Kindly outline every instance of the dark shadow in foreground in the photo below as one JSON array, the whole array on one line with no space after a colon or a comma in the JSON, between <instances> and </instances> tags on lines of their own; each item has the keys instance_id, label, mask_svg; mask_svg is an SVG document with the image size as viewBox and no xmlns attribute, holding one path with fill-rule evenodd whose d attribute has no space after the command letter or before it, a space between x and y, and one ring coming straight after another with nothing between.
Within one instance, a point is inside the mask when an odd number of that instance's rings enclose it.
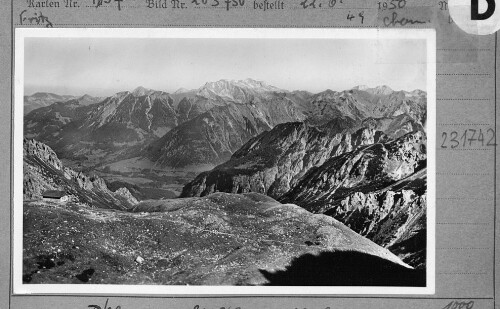
<instances>
[{"instance_id":1,"label":"dark shadow in foreground","mask_svg":"<svg viewBox=\"0 0 500 309\"><path fill-rule=\"evenodd\" d=\"M354 251L338 251L336 252L323 252L318 255L306 254L294 259L287 269L274 272L270 272L262 269L260 271L269 282L265 285L288 286L397 286L420 287L425 286L426 282L426 275L425 270L408 269L400 265L376 256Z\"/></svg>"}]
</instances>

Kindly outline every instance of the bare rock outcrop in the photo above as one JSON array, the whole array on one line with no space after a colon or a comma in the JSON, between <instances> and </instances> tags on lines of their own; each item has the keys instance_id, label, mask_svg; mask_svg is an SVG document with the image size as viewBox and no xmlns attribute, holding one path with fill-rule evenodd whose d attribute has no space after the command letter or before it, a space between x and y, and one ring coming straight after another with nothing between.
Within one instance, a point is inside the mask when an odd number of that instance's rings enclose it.
<instances>
[{"instance_id":1,"label":"bare rock outcrop","mask_svg":"<svg viewBox=\"0 0 500 309\"><path fill-rule=\"evenodd\" d=\"M217 191L235 193L256 192L266 194L274 198L279 198L293 188L310 169L321 165L331 158L369 144L379 141L384 135L380 132L367 128L362 128L350 133L348 126L339 126L337 130L324 131L304 123L295 122L278 125L272 130L264 133L252 139L237 151L233 155L229 161L208 172L202 173L191 182L185 186L181 196L203 196ZM351 123L349 119L338 119L339 122Z\"/></svg>"},{"instance_id":2,"label":"bare rock outcrop","mask_svg":"<svg viewBox=\"0 0 500 309\"><path fill-rule=\"evenodd\" d=\"M24 139L24 160L23 195L25 200L38 199L42 197L44 191L49 190L58 190L65 191L69 195L73 195L78 202L100 207L107 208L126 209L134 205L138 202L125 187L114 192L110 191L107 187L103 179L97 176L89 176L81 172L78 172L64 166L52 149L46 145L35 140Z\"/></svg>"}]
</instances>

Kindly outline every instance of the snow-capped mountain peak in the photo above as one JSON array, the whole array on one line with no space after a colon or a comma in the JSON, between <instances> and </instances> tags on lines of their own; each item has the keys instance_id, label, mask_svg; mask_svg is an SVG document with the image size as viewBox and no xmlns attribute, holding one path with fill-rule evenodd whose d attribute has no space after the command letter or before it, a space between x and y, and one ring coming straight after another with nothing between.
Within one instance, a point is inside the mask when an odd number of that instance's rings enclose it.
<instances>
[{"instance_id":1,"label":"snow-capped mountain peak","mask_svg":"<svg viewBox=\"0 0 500 309\"><path fill-rule=\"evenodd\" d=\"M140 86L139 86L132 91L132 95L136 96L137 97L151 94L151 93L155 92L154 90L150 89Z\"/></svg>"},{"instance_id":2,"label":"snow-capped mountain peak","mask_svg":"<svg viewBox=\"0 0 500 309\"><path fill-rule=\"evenodd\" d=\"M190 90L186 88L180 87L182 88L177 89L173 94L181 94L192 91L193 90Z\"/></svg>"},{"instance_id":3,"label":"snow-capped mountain peak","mask_svg":"<svg viewBox=\"0 0 500 309\"><path fill-rule=\"evenodd\" d=\"M368 92L375 95L388 95L394 92L394 90L388 86L387 85L377 86L374 88L372 88L366 85L359 85L352 88L354 90L356 90Z\"/></svg>"},{"instance_id":4,"label":"snow-capped mountain peak","mask_svg":"<svg viewBox=\"0 0 500 309\"><path fill-rule=\"evenodd\" d=\"M224 90L228 90L236 88L241 88L247 90L252 90L261 92L262 91L280 91L278 87L271 86L262 81L258 81L253 79L248 78L243 80L234 80L222 79L218 81L214 82L206 82L203 86L199 88L199 91L208 90L217 93Z\"/></svg>"},{"instance_id":5,"label":"snow-capped mountain peak","mask_svg":"<svg viewBox=\"0 0 500 309\"><path fill-rule=\"evenodd\" d=\"M356 90L365 91L371 88L368 87L370 86L364 85L359 85L352 88L352 89Z\"/></svg>"},{"instance_id":6,"label":"snow-capped mountain peak","mask_svg":"<svg viewBox=\"0 0 500 309\"><path fill-rule=\"evenodd\" d=\"M374 94L385 95L391 94L394 90L390 88L390 87L386 85L381 85L383 86L377 86L377 87L373 89L374 93Z\"/></svg>"}]
</instances>

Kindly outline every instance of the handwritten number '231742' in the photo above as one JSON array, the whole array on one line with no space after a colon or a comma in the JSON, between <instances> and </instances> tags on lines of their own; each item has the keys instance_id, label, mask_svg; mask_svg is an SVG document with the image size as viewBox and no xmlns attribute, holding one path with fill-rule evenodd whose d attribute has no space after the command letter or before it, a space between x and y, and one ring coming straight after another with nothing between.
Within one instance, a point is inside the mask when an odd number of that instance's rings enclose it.
<instances>
[{"instance_id":1,"label":"handwritten number '231742'","mask_svg":"<svg viewBox=\"0 0 500 309\"><path fill-rule=\"evenodd\" d=\"M464 148L469 147L477 147L492 146L496 146L495 139L495 132L492 128L488 128L486 131L473 129L467 129L462 132L453 131L449 132L442 132L442 139L441 148L449 148L454 149L460 147Z\"/></svg>"}]
</instances>

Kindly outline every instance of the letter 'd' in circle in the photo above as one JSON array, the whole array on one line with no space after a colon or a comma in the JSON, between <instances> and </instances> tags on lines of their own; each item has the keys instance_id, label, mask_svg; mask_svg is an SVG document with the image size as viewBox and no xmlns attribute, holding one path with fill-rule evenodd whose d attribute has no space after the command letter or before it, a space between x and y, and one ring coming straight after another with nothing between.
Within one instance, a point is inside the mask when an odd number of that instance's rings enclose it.
<instances>
[{"instance_id":1,"label":"letter 'd' in circle","mask_svg":"<svg viewBox=\"0 0 500 309\"><path fill-rule=\"evenodd\" d=\"M500 29L500 9L496 9L496 0L449 0L448 3L449 12L452 19L455 24L464 31L470 34L482 35L486 35L494 33Z\"/></svg>"}]
</instances>

